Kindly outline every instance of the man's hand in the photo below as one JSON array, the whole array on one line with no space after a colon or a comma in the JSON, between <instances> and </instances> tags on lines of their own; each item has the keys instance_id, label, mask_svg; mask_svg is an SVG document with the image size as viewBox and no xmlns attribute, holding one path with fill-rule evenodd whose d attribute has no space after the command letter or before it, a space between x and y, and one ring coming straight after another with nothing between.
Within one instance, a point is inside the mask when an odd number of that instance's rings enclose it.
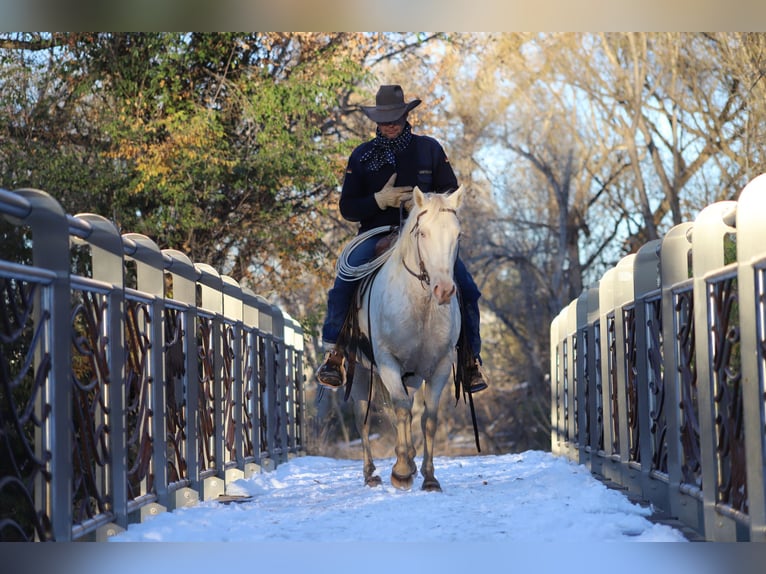
<instances>
[{"instance_id":1,"label":"man's hand","mask_svg":"<svg viewBox=\"0 0 766 574\"><path fill-rule=\"evenodd\" d=\"M385 209L389 207L399 208L401 202L411 201L412 195L412 186L394 186L394 182L398 174L394 173L380 191L376 192L374 195L375 200L380 209Z\"/></svg>"}]
</instances>

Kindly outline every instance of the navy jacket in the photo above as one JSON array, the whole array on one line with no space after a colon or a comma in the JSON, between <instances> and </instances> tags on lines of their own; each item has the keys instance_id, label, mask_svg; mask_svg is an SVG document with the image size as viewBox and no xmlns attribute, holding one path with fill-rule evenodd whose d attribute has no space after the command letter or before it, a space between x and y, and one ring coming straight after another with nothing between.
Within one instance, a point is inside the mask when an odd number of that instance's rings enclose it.
<instances>
[{"instance_id":1,"label":"navy jacket","mask_svg":"<svg viewBox=\"0 0 766 574\"><path fill-rule=\"evenodd\" d=\"M457 178L440 143L432 137L413 134L410 145L396 155L397 166L386 165L376 172L371 172L361 162L361 157L371 148L373 140L360 144L350 155L343 184L339 206L341 214L347 220L360 223L359 233L378 227L400 224L400 211L396 208L379 209L373 195L381 190L393 173L397 173L396 186L418 186L422 192L437 192L441 193L455 190L458 186Z\"/></svg>"}]
</instances>

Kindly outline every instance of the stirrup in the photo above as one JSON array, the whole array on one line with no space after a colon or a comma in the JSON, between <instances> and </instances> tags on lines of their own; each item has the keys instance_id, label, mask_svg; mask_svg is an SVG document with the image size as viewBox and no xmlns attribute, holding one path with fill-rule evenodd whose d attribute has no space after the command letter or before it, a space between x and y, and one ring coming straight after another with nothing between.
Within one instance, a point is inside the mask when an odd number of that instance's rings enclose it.
<instances>
[{"instance_id":1,"label":"stirrup","mask_svg":"<svg viewBox=\"0 0 766 574\"><path fill-rule=\"evenodd\" d=\"M315 376L317 381L320 385L334 390L342 386L346 383L346 371L344 365L345 361L343 352L338 349L333 349L327 352L324 362L317 370Z\"/></svg>"},{"instance_id":2,"label":"stirrup","mask_svg":"<svg viewBox=\"0 0 766 574\"><path fill-rule=\"evenodd\" d=\"M487 377L482 368L479 359L475 359L473 364L468 371L468 386L471 393L477 393L488 388L488 382Z\"/></svg>"}]
</instances>

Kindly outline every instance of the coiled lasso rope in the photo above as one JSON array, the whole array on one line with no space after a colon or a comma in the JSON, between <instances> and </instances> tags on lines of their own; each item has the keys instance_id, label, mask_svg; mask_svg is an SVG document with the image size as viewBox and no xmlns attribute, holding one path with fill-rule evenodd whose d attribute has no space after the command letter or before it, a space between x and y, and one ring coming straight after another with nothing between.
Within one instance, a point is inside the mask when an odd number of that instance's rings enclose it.
<instances>
[{"instance_id":1,"label":"coiled lasso rope","mask_svg":"<svg viewBox=\"0 0 766 574\"><path fill-rule=\"evenodd\" d=\"M390 225L371 229L358 235L348 243L342 252L336 264L336 273L339 278L348 281L355 281L369 275L382 266L389 257L391 252L391 247L382 253L382 254L366 263L356 266L352 266L348 261L350 255L357 246L370 237L376 235L381 235L392 232L398 226Z\"/></svg>"}]
</instances>

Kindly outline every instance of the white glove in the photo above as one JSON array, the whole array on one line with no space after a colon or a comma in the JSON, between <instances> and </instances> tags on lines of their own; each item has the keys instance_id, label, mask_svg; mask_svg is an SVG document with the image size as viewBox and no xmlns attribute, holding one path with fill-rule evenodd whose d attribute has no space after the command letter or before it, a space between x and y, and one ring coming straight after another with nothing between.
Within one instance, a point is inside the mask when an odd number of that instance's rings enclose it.
<instances>
[{"instance_id":1,"label":"white glove","mask_svg":"<svg viewBox=\"0 0 766 574\"><path fill-rule=\"evenodd\" d=\"M412 186L394 186L394 182L398 174L394 173L380 191L376 192L374 196L376 203L381 210L388 208L388 207L399 208L401 202L406 202L411 200L412 196Z\"/></svg>"}]
</instances>

